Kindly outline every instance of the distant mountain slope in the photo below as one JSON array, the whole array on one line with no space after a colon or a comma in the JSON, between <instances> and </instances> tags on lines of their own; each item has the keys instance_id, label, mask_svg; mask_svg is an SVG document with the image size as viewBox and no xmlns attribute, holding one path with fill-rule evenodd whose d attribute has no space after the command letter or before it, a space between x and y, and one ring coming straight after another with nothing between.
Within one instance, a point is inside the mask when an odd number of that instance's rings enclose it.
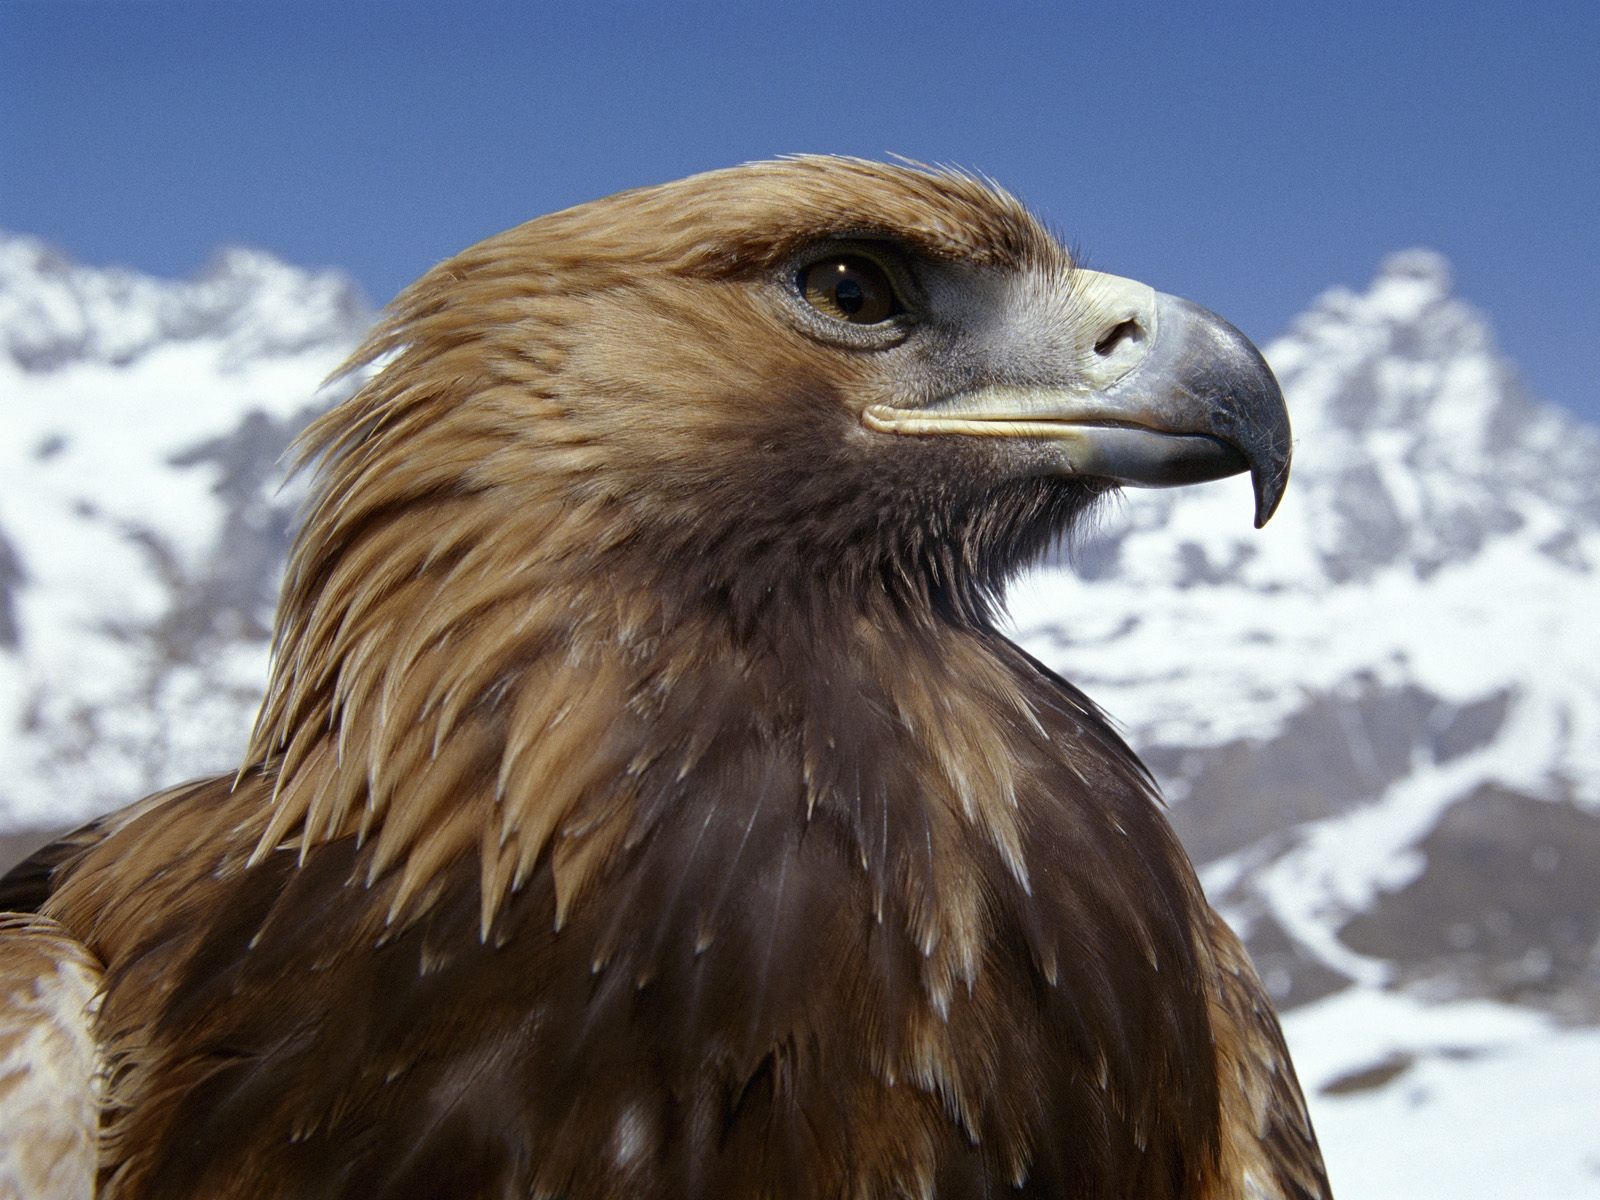
<instances>
[{"instance_id":1,"label":"distant mountain slope","mask_svg":"<svg viewBox=\"0 0 1600 1200\"><path fill-rule=\"evenodd\" d=\"M1214 897L1242 929L1281 1004L1342 1195L1600 1197L1600 765L1600 432L1525 395L1479 314L1452 296L1448 264L1418 250L1389 258L1365 292L1329 291L1267 353L1287 391L1297 436L1294 476L1278 517L1257 533L1243 480L1171 493L1128 493L1073 550L1016 586L1010 603L1017 637L1105 705L1158 774ZM311 415L338 397L317 390L371 318L343 276L299 271L255 251L229 250L192 283L73 265L31 239L0 234L0 762L0 832L62 826L176 780L236 764L264 680L272 604L299 490L281 490L283 448Z\"/></svg>"},{"instance_id":2,"label":"distant mountain slope","mask_svg":"<svg viewBox=\"0 0 1600 1200\"><path fill-rule=\"evenodd\" d=\"M226 767L241 746L262 688L272 606L298 493L281 493L280 456L297 430L331 398L316 391L369 324L370 315L350 281L333 272L302 272L255 251L227 250L194 282L171 282L71 264L30 238L0 235L0 618L0 750L8 769L0 780L0 821L31 824L72 821L179 778Z\"/></svg>"}]
</instances>

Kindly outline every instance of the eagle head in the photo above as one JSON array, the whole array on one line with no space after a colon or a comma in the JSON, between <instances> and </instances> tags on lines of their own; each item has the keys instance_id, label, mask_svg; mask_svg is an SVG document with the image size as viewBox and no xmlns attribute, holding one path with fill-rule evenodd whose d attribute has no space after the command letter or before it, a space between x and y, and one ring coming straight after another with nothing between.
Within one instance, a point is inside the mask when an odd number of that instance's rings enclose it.
<instances>
[{"instance_id":1,"label":"eagle head","mask_svg":"<svg viewBox=\"0 0 1600 1200\"><path fill-rule=\"evenodd\" d=\"M495 492L505 504L497 539L519 520L538 540L521 557L626 561L628 575L704 596L755 621L773 600L823 587L831 602L884 586L916 605L983 617L1002 582L1113 485L1166 486L1252 472L1258 525L1272 514L1288 477L1290 435L1281 393L1264 360L1241 334L1205 309L1129 280L1083 269L1013 197L969 175L837 158L809 157L737 167L611 197L532 221L487 240L435 268L401 296L362 358L394 357L356 403L339 409L313 431L310 445L330 458L318 545L335 545L371 511L444 493Z\"/></svg>"}]
</instances>

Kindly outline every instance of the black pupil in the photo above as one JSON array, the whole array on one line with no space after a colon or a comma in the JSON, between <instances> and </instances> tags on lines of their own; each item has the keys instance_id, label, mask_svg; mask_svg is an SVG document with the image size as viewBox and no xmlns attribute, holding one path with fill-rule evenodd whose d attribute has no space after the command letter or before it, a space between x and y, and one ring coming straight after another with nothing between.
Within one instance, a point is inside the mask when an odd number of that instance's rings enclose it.
<instances>
[{"instance_id":1,"label":"black pupil","mask_svg":"<svg viewBox=\"0 0 1600 1200\"><path fill-rule=\"evenodd\" d=\"M869 259L852 255L841 255L817 261L803 269L795 281L808 304L828 317L858 325L879 324L898 313L892 286L881 267Z\"/></svg>"},{"instance_id":2,"label":"black pupil","mask_svg":"<svg viewBox=\"0 0 1600 1200\"><path fill-rule=\"evenodd\" d=\"M845 278L838 281L834 294L834 301L842 313L855 316L861 310L865 302L865 296L859 282L851 278Z\"/></svg>"}]
</instances>

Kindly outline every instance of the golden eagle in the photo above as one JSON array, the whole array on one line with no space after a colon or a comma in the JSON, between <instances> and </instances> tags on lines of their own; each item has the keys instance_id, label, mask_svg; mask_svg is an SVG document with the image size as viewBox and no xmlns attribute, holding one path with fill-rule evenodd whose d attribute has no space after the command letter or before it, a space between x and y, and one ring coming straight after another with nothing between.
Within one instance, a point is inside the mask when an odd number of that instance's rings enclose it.
<instances>
[{"instance_id":1,"label":"golden eagle","mask_svg":"<svg viewBox=\"0 0 1600 1200\"><path fill-rule=\"evenodd\" d=\"M810 156L714 172L557 212L491 238L434 268L401 295L355 361L380 365L359 393L313 424L304 443L319 472L282 595L269 690L242 767L150 797L48 848L9 877L1 903L0 997L0 1190L113 1198L970 1198L1324 1198L1328 1185L1276 1019L1239 943L1208 905L1143 767L1087 698L995 631L1001 587L1118 484L1163 486L1252 472L1260 524L1287 481L1290 433L1279 387L1254 347L1213 314L1141 284L1083 269L1014 198L968 174Z\"/></svg>"}]
</instances>

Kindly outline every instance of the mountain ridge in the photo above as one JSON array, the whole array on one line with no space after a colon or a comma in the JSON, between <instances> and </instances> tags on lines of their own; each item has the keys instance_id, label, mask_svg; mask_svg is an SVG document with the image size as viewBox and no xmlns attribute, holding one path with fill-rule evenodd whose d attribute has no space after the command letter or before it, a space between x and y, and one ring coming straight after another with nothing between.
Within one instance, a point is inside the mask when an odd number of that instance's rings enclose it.
<instances>
[{"instance_id":1,"label":"mountain ridge","mask_svg":"<svg viewBox=\"0 0 1600 1200\"><path fill-rule=\"evenodd\" d=\"M86 361L125 366L164 343L216 340L226 369L242 370L256 360L352 340L370 324L370 310L353 279L339 271L302 271L260 250L239 246L222 246L191 280L162 280L119 267L83 267L35 237L0 231L0 347L24 372L43 373Z\"/></svg>"}]
</instances>

